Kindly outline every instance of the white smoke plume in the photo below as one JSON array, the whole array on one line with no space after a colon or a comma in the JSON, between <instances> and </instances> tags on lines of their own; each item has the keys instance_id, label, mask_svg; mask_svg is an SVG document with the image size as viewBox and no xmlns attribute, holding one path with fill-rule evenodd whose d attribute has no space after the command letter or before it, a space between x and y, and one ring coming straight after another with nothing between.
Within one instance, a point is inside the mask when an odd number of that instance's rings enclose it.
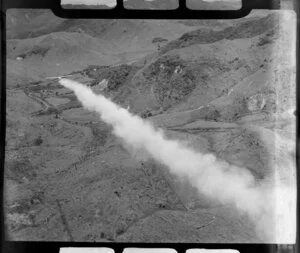
<instances>
[{"instance_id":1,"label":"white smoke plume","mask_svg":"<svg viewBox=\"0 0 300 253\"><path fill-rule=\"evenodd\" d=\"M102 120L113 127L113 133L124 141L128 145L137 150L141 149L146 151L157 161L167 166L170 172L178 177L187 179L192 186L196 187L201 194L225 204L230 204L236 207L241 213L249 216L255 224L258 232L268 240L278 243L295 243L295 228L293 222L295 221L294 206L289 206L294 203L295 197L289 187L282 185L271 188L265 184L258 184L252 175L248 170L231 165L227 162L218 160L213 154L202 154L193 150L177 140L170 140L165 137L163 131L155 128L148 122L122 108L103 96L94 94L91 89L77 82L66 79L61 79L60 84L74 91L79 100L87 110L99 112ZM285 227L288 221L289 227ZM276 207L280 204L279 208Z\"/></svg>"}]
</instances>

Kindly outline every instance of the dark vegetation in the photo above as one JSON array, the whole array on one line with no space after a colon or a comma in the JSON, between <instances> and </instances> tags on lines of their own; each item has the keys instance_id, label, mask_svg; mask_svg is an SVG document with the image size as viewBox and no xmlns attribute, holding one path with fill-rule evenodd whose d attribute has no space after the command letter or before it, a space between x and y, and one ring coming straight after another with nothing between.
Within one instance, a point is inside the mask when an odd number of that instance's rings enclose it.
<instances>
[{"instance_id":1,"label":"dark vegetation","mask_svg":"<svg viewBox=\"0 0 300 253\"><path fill-rule=\"evenodd\" d=\"M168 40L164 38L160 37L155 37L152 41L152 43L157 45L157 49L160 50L162 44L168 42Z\"/></svg>"},{"instance_id":2,"label":"dark vegetation","mask_svg":"<svg viewBox=\"0 0 300 253\"><path fill-rule=\"evenodd\" d=\"M41 136L38 136L34 141L33 145L34 144L36 146L40 146L43 142L43 140Z\"/></svg>"},{"instance_id":3,"label":"dark vegetation","mask_svg":"<svg viewBox=\"0 0 300 253\"><path fill-rule=\"evenodd\" d=\"M153 37L152 43L161 43L169 41L168 40L164 38L160 37L155 37L154 39Z\"/></svg>"},{"instance_id":4,"label":"dark vegetation","mask_svg":"<svg viewBox=\"0 0 300 253\"><path fill-rule=\"evenodd\" d=\"M24 59L24 58L36 55L39 56L44 57L50 49L51 48L47 48L39 46L34 46L31 50L25 53L18 55L18 57L20 57Z\"/></svg>"},{"instance_id":5,"label":"dark vegetation","mask_svg":"<svg viewBox=\"0 0 300 253\"><path fill-rule=\"evenodd\" d=\"M186 33L176 40L172 41L161 48L160 53L163 54L174 49L186 47L196 44L206 44L213 43L219 41L223 39L231 40L245 38L251 38L262 34L271 29L270 33L277 33L278 31L278 16L274 14L271 14L267 16L256 20L245 21L241 24L237 24L234 26L226 28L220 31L213 31L209 29L201 29L193 31Z\"/></svg>"},{"instance_id":6,"label":"dark vegetation","mask_svg":"<svg viewBox=\"0 0 300 253\"><path fill-rule=\"evenodd\" d=\"M186 62L182 60L179 56L175 55L166 55L161 57L156 61L148 66L148 67L143 73L146 81L154 83L154 92L156 95L158 101L163 107L168 107L176 103L180 102L188 96L194 89L196 87L195 78L192 71Z\"/></svg>"},{"instance_id":7,"label":"dark vegetation","mask_svg":"<svg viewBox=\"0 0 300 253\"><path fill-rule=\"evenodd\" d=\"M137 71L137 68L136 68L131 65L128 65L124 64L122 65L113 67L103 66L90 66L82 72L85 74L90 78L93 79L93 80L90 85L93 86L97 85L104 79L108 80L107 90L110 91L117 91L126 81L129 77L130 73L133 72Z\"/></svg>"},{"instance_id":8,"label":"dark vegetation","mask_svg":"<svg viewBox=\"0 0 300 253\"><path fill-rule=\"evenodd\" d=\"M275 40L278 36L278 32L277 34L274 29L270 29L262 38L261 37L257 45L260 46L261 46L272 43L274 42L274 38Z\"/></svg>"}]
</instances>

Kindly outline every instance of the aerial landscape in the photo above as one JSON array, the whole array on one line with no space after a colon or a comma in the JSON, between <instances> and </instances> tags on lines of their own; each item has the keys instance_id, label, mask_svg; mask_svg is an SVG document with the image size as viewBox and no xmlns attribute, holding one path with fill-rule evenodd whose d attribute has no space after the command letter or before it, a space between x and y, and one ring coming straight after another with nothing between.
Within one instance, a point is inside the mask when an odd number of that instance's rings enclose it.
<instances>
[{"instance_id":1,"label":"aerial landscape","mask_svg":"<svg viewBox=\"0 0 300 253\"><path fill-rule=\"evenodd\" d=\"M294 220L295 190L295 112L296 108L295 59L295 14L291 11L254 11L244 18L232 20L170 20L64 19L57 17L49 10L12 9L7 12L6 23L7 52L5 169L4 174L4 202L6 238L13 241L141 242L228 243L267 243L290 242L294 240ZM124 118L138 123L141 129L132 127L132 133L122 134L116 126L122 119L109 120L99 113L88 109L70 80L83 84L83 93L90 88L100 101L103 96L119 108L114 112L123 112ZM193 160L183 159L182 153L196 155L210 171L215 171L213 166L222 168L222 179L209 174L206 181L194 181ZM239 179L247 181L250 176L254 189L271 189L279 184L285 191L272 192L276 195L259 203L254 201ZM267 222L261 212L273 211L274 206L282 205L280 209L291 219L282 232L274 213L274 223ZM157 147L142 145L140 149L129 140L137 142L148 134L153 135L149 142L157 137ZM173 154L167 150L168 139L176 142ZM230 192L235 187L241 190L236 198ZM231 180L233 171L237 172L236 181ZM258 212L260 219L252 219Z\"/></svg>"}]
</instances>

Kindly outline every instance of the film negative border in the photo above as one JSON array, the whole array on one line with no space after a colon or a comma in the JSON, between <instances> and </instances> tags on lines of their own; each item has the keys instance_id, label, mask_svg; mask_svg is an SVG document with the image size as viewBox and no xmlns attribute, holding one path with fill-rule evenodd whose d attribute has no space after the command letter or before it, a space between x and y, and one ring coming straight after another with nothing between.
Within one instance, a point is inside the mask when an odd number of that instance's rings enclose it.
<instances>
[{"instance_id":1,"label":"film negative border","mask_svg":"<svg viewBox=\"0 0 300 253\"><path fill-rule=\"evenodd\" d=\"M123 5L123 0L117 0L117 6L110 9L84 9L86 10L78 9L63 9L59 0L46 1L36 0L27 1L13 0L8 1L3 1L3 11L12 8L33 8L52 9L55 15L64 18L82 18L87 19L100 18L136 19L140 18L145 19L151 19L155 17L157 19L210 19L231 19L244 17L249 14L252 9L280 9L280 0L242 0L242 8L238 10L191 10L186 5L186 0L179 0L179 8L172 10L139 10L125 9Z\"/></svg>"},{"instance_id":2,"label":"film negative border","mask_svg":"<svg viewBox=\"0 0 300 253\"><path fill-rule=\"evenodd\" d=\"M110 10L66 10L61 7L60 0L51 0L47 1L37 0L26 1L14 0L9 0L5 1L1 1L1 31L4 31L5 25L5 11L10 8L37 8L52 9L56 15L66 18L130 18L157 19L166 18L191 19L195 18L202 19L229 18L239 18L248 14L253 9L279 9L278 1L268 0L264 1L260 0L243 0L243 5L242 9L235 11L212 11L190 10L183 6L184 0L179 0L181 6L176 10L128 10L123 8L122 4L122 0L117 0L117 7ZM176 249L178 253L182 253L191 248L224 249L235 249L241 252L277 252L282 253L289 252L298 252L299 249L297 245L255 244L189 244L175 244L165 243L161 244L121 243L97 243L63 242L10 242L4 240L4 236L1 232L1 251L6 253L45 252L59 252L60 248L65 247L106 247L114 249L116 253L121 252L128 247L140 247L145 248L159 247ZM1 73L2 88L5 81L5 76L3 70L5 67L5 60L3 57L5 37L1 32L1 49L2 54L1 59L2 75ZM1 88L1 116L4 115L5 107L5 101L2 99L5 94L5 89ZM297 37L297 54L299 57L299 40ZM1 209L1 218L0 223L2 223L3 213ZM300 71L298 63L297 65L297 74ZM297 83L299 83L299 75L297 75ZM1 148L1 155L4 153ZM298 118L297 120L297 130L298 128ZM297 144L297 154L299 151ZM297 107L299 102L297 98ZM297 158L297 167L299 161ZM3 131L1 131L1 138L2 136Z\"/></svg>"}]
</instances>

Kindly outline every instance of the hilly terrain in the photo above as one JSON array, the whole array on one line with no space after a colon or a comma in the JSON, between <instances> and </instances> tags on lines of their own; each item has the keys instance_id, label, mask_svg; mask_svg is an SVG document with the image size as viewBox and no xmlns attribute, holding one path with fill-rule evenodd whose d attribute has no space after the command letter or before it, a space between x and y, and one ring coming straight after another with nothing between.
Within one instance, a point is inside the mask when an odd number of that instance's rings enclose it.
<instances>
[{"instance_id":1,"label":"hilly terrain","mask_svg":"<svg viewBox=\"0 0 300 253\"><path fill-rule=\"evenodd\" d=\"M267 239L256 230L252 220L233 206L224 204L201 195L186 181L171 174L166 167L155 161L145 152L132 150L113 134L111 127L105 124L96 113L86 111L72 92L59 84L57 76L62 75L91 87L95 93L101 94L164 131L167 138L179 140L189 147L204 154L213 154L218 159L233 165L245 168L253 174L258 184L265 182L273 183L275 177L288 184L293 192L295 185L295 152L294 148L295 126L295 41L294 16L291 12L261 11L237 20L66 20L55 17L51 12L39 10L10 10L7 15L7 104L5 166L5 213L8 240L27 241L153 242L228 243L275 243L271 238Z\"/></svg>"},{"instance_id":2,"label":"hilly terrain","mask_svg":"<svg viewBox=\"0 0 300 253\"><path fill-rule=\"evenodd\" d=\"M36 13L28 12L27 14L21 10L17 18L16 10L10 10L7 15L7 38L9 42L7 45L7 60L15 67L7 69L10 71L18 70L12 77L16 79L18 75L26 76L29 80L35 81L42 77L54 75L59 75L69 71L79 69L88 65L86 61L90 64L104 65L111 64L120 64L124 62L135 61L142 58L147 54L157 51L157 43L152 42L156 38L162 38L166 42L173 39L195 28L192 26L187 26L174 21L168 21L148 20L150 21L134 20L65 20L55 17L51 12L39 11ZM52 20L46 23L46 19ZM31 31L30 27L34 27ZM42 62L46 63L41 65Z\"/></svg>"}]
</instances>

